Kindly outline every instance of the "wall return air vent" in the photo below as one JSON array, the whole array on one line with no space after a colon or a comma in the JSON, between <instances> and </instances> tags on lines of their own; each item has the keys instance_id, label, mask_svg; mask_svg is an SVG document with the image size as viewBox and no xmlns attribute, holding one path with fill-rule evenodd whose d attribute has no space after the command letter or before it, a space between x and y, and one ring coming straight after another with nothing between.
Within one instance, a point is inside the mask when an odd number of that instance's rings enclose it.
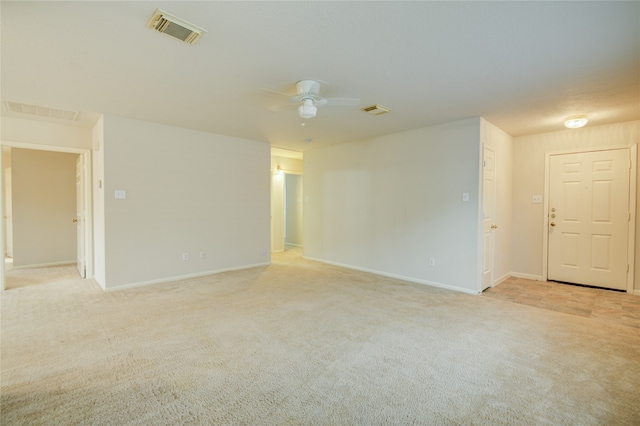
<instances>
[{"instance_id":1,"label":"wall return air vent","mask_svg":"<svg viewBox=\"0 0 640 426\"><path fill-rule=\"evenodd\" d=\"M156 10L147 24L148 27L176 38L190 45L194 44L206 31L206 30L164 11L160 9L156 9Z\"/></svg>"},{"instance_id":2,"label":"wall return air vent","mask_svg":"<svg viewBox=\"0 0 640 426\"><path fill-rule=\"evenodd\" d=\"M76 121L78 117L79 112L48 107L11 101L4 101L6 107L11 113L26 114L55 119L64 120Z\"/></svg>"}]
</instances>

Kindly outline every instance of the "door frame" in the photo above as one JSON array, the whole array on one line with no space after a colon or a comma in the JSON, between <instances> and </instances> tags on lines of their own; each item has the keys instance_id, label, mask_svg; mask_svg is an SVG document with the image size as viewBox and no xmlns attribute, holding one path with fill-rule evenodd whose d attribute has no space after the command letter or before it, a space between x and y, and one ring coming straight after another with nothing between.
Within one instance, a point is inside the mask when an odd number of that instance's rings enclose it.
<instances>
[{"instance_id":1,"label":"door frame","mask_svg":"<svg viewBox=\"0 0 640 426\"><path fill-rule=\"evenodd\" d=\"M271 253L284 252L284 201L285 179L285 174L284 169L278 169L272 168L271 173L270 200L270 207L271 219L270 223L271 231ZM280 224L282 229L282 235L276 232L274 224L277 222ZM280 247L276 247L276 242L280 242L280 238L282 243L282 250ZM280 200L278 195L282 195ZM278 194L276 194L276 190L278 190Z\"/></svg>"},{"instance_id":2,"label":"door frame","mask_svg":"<svg viewBox=\"0 0 640 426\"><path fill-rule=\"evenodd\" d=\"M629 269L627 273L627 283L626 292L632 294L634 290L635 258L636 210L637 186L637 158L638 144L634 144L630 146L612 146L600 147L578 148L565 150L545 152L544 186L543 201L543 240L542 248L543 252L542 261L542 280L547 282L548 276L548 239L549 217L550 169L550 157L554 155L575 154L589 152L607 151L625 149L629 150L631 164L629 174L629 204L630 216L628 233L634 238L628 238L628 249L627 247Z\"/></svg>"},{"instance_id":3,"label":"door frame","mask_svg":"<svg viewBox=\"0 0 640 426\"><path fill-rule=\"evenodd\" d=\"M482 239L484 238L485 228L484 230L485 222L484 212L486 200L484 196L485 182L486 159L485 155L487 150L492 151L494 160L492 182L493 189L491 210L492 222L491 226L496 225L495 215L496 213L496 159L497 155L496 151L493 147L483 144L482 153L482 160L481 164L482 168L482 174L481 178L482 184L482 193L481 214L482 218L481 223L481 233ZM494 287L495 273L495 235L494 228L490 228L490 232L491 246L489 256L490 254L490 281L488 286L484 287L483 275L485 256L484 244L482 244L482 252L481 261L482 265L481 269L480 286L480 292L482 292L486 289Z\"/></svg>"},{"instance_id":4,"label":"door frame","mask_svg":"<svg viewBox=\"0 0 640 426\"><path fill-rule=\"evenodd\" d=\"M84 226L86 221L85 204L85 192L86 178L84 174L84 155L78 155L76 159L75 175L76 179L76 216L74 220L76 220L76 252L76 265L82 279L87 277L85 239L86 230ZM80 210L81 215L78 215L78 210ZM81 247L81 251L77 249Z\"/></svg>"},{"instance_id":5,"label":"door frame","mask_svg":"<svg viewBox=\"0 0 640 426\"><path fill-rule=\"evenodd\" d=\"M286 175L295 175L304 176L303 172L281 168L279 169L272 169L271 178L271 192L270 196L271 200L271 252L276 253L285 251L286 221ZM274 194L274 185L278 185L282 195L282 204L278 206L274 205L276 200ZM282 235L277 235L274 231L274 225L275 221L278 221L282 228ZM282 246L282 249L274 249L276 242L281 242ZM304 205L303 207L303 218L304 216ZM280 218L278 213L282 213Z\"/></svg>"},{"instance_id":6,"label":"door frame","mask_svg":"<svg viewBox=\"0 0 640 426\"><path fill-rule=\"evenodd\" d=\"M86 278L92 278L94 273L93 252L93 221L92 198L92 185L88 184L91 180L92 173L91 166L92 162L90 149L65 147L49 145L36 144L2 140L0 146L5 146L14 148L80 154L83 158L84 166L83 170L84 206L85 217L84 226L84 243L86 274ZM0 264L0 290L6 290L5 281L4 258ZM5 189L5 183L3 177L0 175L0 184L3 196ZM6 237L3 230L0 230L0 237L4 246ZM0 148L0 163L1 165L2 155Z\"/></svg>"}]
</instances>

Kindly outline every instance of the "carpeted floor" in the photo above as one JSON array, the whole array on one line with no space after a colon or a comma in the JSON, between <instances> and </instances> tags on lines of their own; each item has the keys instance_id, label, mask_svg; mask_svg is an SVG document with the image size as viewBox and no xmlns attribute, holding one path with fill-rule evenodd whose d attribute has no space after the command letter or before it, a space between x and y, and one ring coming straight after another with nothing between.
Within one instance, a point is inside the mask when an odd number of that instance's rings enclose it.
<instances>
[{"instance_id":1,"label":"carpeted floor","mask_svg":"<svg viewBox=\"0 0 640 426\"><path fill-rule=\"evenodd\" d=\"M640 425L640 334L637 328L481 296L472 296L306 261L295 250L275 255L271 266L103 294L94 282L77 279L71 266L45 271L13 270L7 274L8 290L1 295L1 424L158 425L193 424L240 425L357 425L417 424L460 425L569 424Z\"/></svg>"}]
</instances>

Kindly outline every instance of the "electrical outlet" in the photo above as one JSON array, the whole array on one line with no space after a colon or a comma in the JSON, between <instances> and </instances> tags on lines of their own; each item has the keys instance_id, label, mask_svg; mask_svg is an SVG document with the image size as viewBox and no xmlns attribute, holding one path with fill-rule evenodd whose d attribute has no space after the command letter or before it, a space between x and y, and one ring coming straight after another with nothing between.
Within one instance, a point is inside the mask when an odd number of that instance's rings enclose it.
<instances>
[{"instance_id":1,"label":"electrical outlet","mask_svg":"<svg viewBox=\"0 0 640 426\"><path fill-rule=\"evenodd\" d=\"M428 260L429 267L430 266L435 266L435 258L431 257Z\"/></svg>"},{"instance_id":2,"label":"electrical outlet","mask_svg":"<svg viewBox=\"0 0 640 426\"><path fill-rule=\"evenodd\" d=\"M266 256L266 250L263 249L261 252L261 256L264 257Z\"/></svg>"},{"instance_id":3,"label":"electrical outlet","mask_svg":"<svg viewBox=\"0 0 640 426\"><path fill-rule=\"evenodd\" d=\"M206 252L205 250L201 250L200 253L200 259L204 259L206 256Z\"/></svg>"},{"instance_id":4,"label":"electrical outlet","mask_svg":"<svg viewBox=\"0 0 640 426\"><path fill-rule=\"evenodd\" d=\"M189 254L188 252L184 252L182 256L183 261L189 261Z\"/></svg>"}]
</instances>

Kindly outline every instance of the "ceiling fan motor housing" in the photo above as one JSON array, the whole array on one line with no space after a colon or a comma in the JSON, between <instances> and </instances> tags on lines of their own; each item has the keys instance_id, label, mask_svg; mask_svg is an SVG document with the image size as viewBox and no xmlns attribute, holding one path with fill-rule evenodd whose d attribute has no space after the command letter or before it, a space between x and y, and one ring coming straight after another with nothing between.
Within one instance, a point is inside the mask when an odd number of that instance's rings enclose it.
<instances>
[{"instance_id":1,"label":"ceiling fan motor housing","mask_svg":"<svg viewBox=\"0 0 640 426\"><path fill-rule=\"evenodd\" d=\"M318 82L313 80L302 80L297 82L296 87L299 95L318 95L319 93L320 86Z\"/></svg>"}]
</instances>

